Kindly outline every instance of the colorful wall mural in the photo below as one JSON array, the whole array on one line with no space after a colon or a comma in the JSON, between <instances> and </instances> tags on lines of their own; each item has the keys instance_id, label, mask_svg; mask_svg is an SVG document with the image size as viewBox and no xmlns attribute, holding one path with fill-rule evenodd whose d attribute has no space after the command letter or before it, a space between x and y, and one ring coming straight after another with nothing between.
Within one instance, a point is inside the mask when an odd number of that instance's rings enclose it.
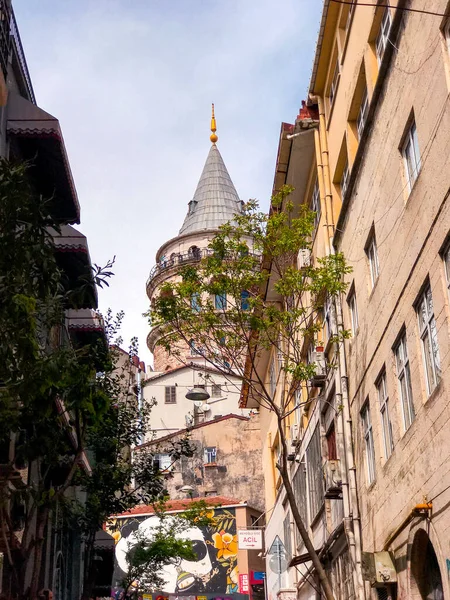
<instances>
[{"instance_id":1,"label":"colorful wall mural","mask_svg":"<svg viewBox=\"0 0 450 600\"><path fill-rule=\"evenodd\" d=\"M163 592L169 594L190 594L194 595L209 594L234 594L239 592L239 575L237 559L238 548L235 509L217 508L214 511L213 525L202 527L192 527L182 532L179 537L191 540L196 557L195 561L180 560L177 564L167 566L159 573L165 582ZM152 529L158 526L159 516L153 515L148 517L134 516L116 519L110 524L109 529L116 542L115 549L115 563L113 587L118 589L127 569L126 553L140 534L151 536Z\"/></svg>"}]
</instances>

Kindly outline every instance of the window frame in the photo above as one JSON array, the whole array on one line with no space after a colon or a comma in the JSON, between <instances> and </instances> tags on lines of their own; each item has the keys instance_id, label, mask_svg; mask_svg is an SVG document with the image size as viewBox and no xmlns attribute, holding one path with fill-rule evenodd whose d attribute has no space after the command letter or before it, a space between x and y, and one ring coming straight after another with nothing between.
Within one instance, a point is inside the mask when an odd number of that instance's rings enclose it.
<instances>
[{"instance_id":1,"label":"window frame","mask_svg":"<svg viewBox=\"0 0 450 600\"><path fill-rule=\"evenodd\" d=\"M241 310L246 311L250 309L250 305L249 300L250 294L247 290L243 290L241 293L240 301L241 305Z\"/></svg>"},{"instance_id":2,"label":"window frame","mask_svg":"<svg viewBox=\"0 0 450 600\"><path fill-rule=\"evenodd\" d=\"M365 447L366 467L366 472L367 482L369 486L376 480L376 470L375 449L373 433L373 428L369 400L367 399L360 412L361 421Z\"/></svg>"},{"instance_id":3,"label":"window frame","mask_svg":"<svg viewBox=\"0 0 450 600\"><path fill-rule=\"evenodd\" d=\"M222 385L213 383L211 389L211 397L217 398L222 396Z\"/></svg>"},{"instance_id":4,"label":"window frame","mask_svg":"<svg viewBox=\"0 0 450 600\"><path fill-rule=\"evenodd\" d=\"M398 386L402 410L404 430L407 431L414 421L416 416L414 406L412 387L411 374L407 342L406 331L402 331L393 349L394 353Z\"/></svg>"},{"instance_id":5,"label":"window frame","mask_svg":"<svg viewBox=\"0 0 450 600\"><path fill-rule=\"evenodd\" d=\"M318 422L313 432L305 452L307 467L308 497L309 501L309 513L312 522L320 512L324 504L325 495L323 471L323 464L321 446L320 426Z\"/></svg>"},{"instance_id":6,"label":"window frame","mask_svg":"<svg viewBox=\"0 0 450 600\"><path fill-rule=\"evenodd\" d=\"M173 463L172 459L170 455L171 454L158 452L158 453L154 454L152 459L154 467L158 463L158 470L162 472L168 471L172 469ZM165 462L166 466L163 466Z\"/></svg>"},{"instance_id":7,"label":"window frame","mask_svg":"<svg viewBox=\"0 0 450 600\"><path fill-rule=\"evenodd\" d=\"M381 424L383 439L383 443L385 459L388 460L394 451L394 444L392 424L389 408L389 397L387 388L386 373L385 368L378 378L375 384L377 391L381 420Z\"/></svg>"},{"instance_id":8,"label":"window frame","mask_svg":"<svg viewBox=\"0 0 450 600\"><path fill-rule=\"evenodd\" d=\"M275 363L275 359L276 358L272 357L269 368L269 383L272 400L275 398L276 392L276 376Z\"/></svg>"},{"instance_id":9,"label":"window frame","mask_svg":"<svg viewBox=\"0 0 450 600\"><path fill-rule=\"evenodd\" d=\"M177 396L176 392L177 388L174 384L173 386L165 386L165 398L164 403L167 404L176 404L177 402Z\"/></svg>"},{"instance_id":10,"label":"window frame","mask_svg":"<svg viewBox=\"0 0 450 600\"><path fill-rule=\"evenodd\" d=\"M382 16L380 24L380 28L376 37L375 42L375 47L378 65L380 66L386 49L387 43L389 39L389 35L392 24L392 19L390 9L386 7ZM386 30L386 22L389 21L389 24Z\"/></svg>"},{"instance_id":11,"label":"window frame","mask_svg":"<svg viewBox=\"0 0 450 600\"><path fill-rule=\"evenodd\" d=\"M215 310L219 310L223 311L227 309L227 293L225 292L219 292L221 293L216 293L214 296L214 302Z\"/></svg>"},{"instance_id":12,"label":"window frame","mask_svg":"<svg viewBox=\"0 0 450 600\"><path fill-rule=\"evenodd\" d=\"M311 197L310 205L310 209L315 212L314 223L314 228L313 237L315 237L316 232L317 232L321 217L321 206L320 191L318 179L316 180Z\"/></svg>"},{"instance_id":13,"label":"window frame","mask_svg":"<svg viewBox=\"0 0 450 600\"><path fill-rule=\"evenodd\" d=\"M214 446L203 447L203 462L205 465L210 464L216 464L217 460L217 448L218 447ZM214 460L209 460L209 458L211 458Z\"/></svg>"},{"instance_id":14,"label":"window frame","mask_svg":"<svg viewBox=\"0 0 450 600\"><path fill-rule=\"evenodd\" d=\"M347 193L350 176L350 170L349 166L348 157L343 168L340 180L340 185L341 197L343 201Z\"/></svg>"},{"instance_id":15,"label":"window frame","mask_svg":"<svg viewBox=\"0 0 450 600\"><path fill-rule=\"evenodd\" d=\"M328 95L330 106L330 108L333 104L335 99L338 86L339 82L340 72L340 65L339 56L337 56L332 78L330 84Z\"/></svg>"},{"instance_id":16,"label":"window frame","mask_svg":"<svg viewBox=\"0 0 450 600\"><path fill-rule=\"evenodd\" d=\"M369 102L367 85L366 85L361 98L361 101L356 121L357 130L358 134L358 139L360 142L366 124L369 108Z\"/></svg>"},{"instance_id":17,"label":"window frame","mask_svg":"<svg viewBox=\"0 0 450 600\"><path fill-rule=\"evenodd\" d=\"M200 312L201 308L201 304L200 295L198 292L194 292L191 296L191 309L196 312Z\"/></svg>"},{"instance_id":18,"label":"window frame","mask_svg":"<svg viewBox=\"0 0 450 600\"><path fill-rule=\"evenodd\" d=\"M446 280L446 284L449 302L450 300L450 241L448 241L445 246L441 256L443 261L445 278ZM449 28L450 26L450 18L449 20Z\"/></svg>"},{"instance_id":19,"label":"window frame","mask_svg":"<svg viewBox=\"0 0 450 600\"><path fill-rule=\"evenodd\" d=\"M369 269L372 287L373 290L379 277L379 259L375 233L376 232L372 231L367 242L365 250L368 259L369 265Z\"/></svg>"},{"instance_id":20,"label":"window frame","mask_svg":"<svg viewBox=\"0 0 450 600\"><path fill-rule=\"evenodd\" d=\"M437 328L435 318L431 286L429 282L421 292L415 306L418 322L419 332L421 343L422 356L427 392L429 397L439 384L442 372L441 369L439 347L437 337Z\"/></svg>"},{"instance_id":21,"label":"window frame","mask_svg":"<svg viewBox=\"0 0 450 600\"><path fill-rule=\"evenodd\" d=\"M407 183L409 191L411 191L419 175L421 168L421 161L420 150L418 142L417 129L415 119L413 119L409 125L406 132L401 149Z\"/></svg>"},{"instance_id":22,"label":"window frame","mask_svg":"<svg viewBox=\"0 0 450 600\"><path fill-rule=\"evenodd\" d=\"M356 297L356 292L354 286L350 290L347 300L353 337L355 336L359 328L358 313Z\"/></svg>"}]
</instances>

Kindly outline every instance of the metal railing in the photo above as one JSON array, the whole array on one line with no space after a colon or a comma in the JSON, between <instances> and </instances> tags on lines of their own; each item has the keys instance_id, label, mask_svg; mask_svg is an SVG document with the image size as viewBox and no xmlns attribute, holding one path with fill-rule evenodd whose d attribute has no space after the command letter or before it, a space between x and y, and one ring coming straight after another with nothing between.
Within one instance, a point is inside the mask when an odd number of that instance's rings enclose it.
<instances>
[{"instance_id":1,"label":"metal railing","mask_svg":"<svg viewBox=\"0 0 450 600\"><path fill-rule=\"evenodd\" d=\"M0 66L6 81L11 39L10 33L11 23L11 15L12 9L10 0L0 0Z\"/></svg>"},{"instance_id":2,"label":"metal railing","mask_svg":"<svg viewBox=\"0 0 450 600\"><path fill-rule=\"evenodd\" d=\"M207 248L196 248L195 250L191 250L186 253L174 253L168 257L163 257L151 270L146 285L148 286L155 277L161 273L171 268L184 265L190 263L200 262L204 258L214 255L214 250ZM250 253L250 256L259 257L259 255Z\"/></svg>"},{"instance_id":3,"label":"metal railing","mask_svg":"<svg viewBox=\"0 0 450 600\"><path fill-rule=\"evenodd\" d=\"M14 12L11 7L11 16L10 33L15 45L19 62L22 70L26 85L28 93L33 104L36 104L36 101L32 84L30 75L28 69L26 60ZM8 4L8 0L0 0L0 2L4 4Z\"/></svg>"}]
</instances>

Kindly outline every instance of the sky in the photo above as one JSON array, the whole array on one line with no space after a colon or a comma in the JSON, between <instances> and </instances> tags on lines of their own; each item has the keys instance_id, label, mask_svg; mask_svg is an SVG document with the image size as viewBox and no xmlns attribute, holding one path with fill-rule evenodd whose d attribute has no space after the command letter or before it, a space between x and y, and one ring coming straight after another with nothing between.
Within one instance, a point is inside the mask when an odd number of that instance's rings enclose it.
<instances>
[{"instance_id":1,"label":"sky","mask_svg":"<svg viewBox=\"0 0 450 600\"><path fill-rule=\"evenodd\" d=\"M122 331L125 349L133 336L138 336L141 360L152 362L145 342L149 327L143 313L148 307L145 284L159 247L179 232L209 150L211 101L216 107L218 146L241 199L257 198L265 209L271 194L281 122L293 122L307 93L322 7L322 0L13 0L13 4L38 105L60 121L81 206L81 224L76 227L87 236L92 261L100 265L117 256L110 287L99 292L100 310L126 311Z\"/></svg>"}]
</instances>

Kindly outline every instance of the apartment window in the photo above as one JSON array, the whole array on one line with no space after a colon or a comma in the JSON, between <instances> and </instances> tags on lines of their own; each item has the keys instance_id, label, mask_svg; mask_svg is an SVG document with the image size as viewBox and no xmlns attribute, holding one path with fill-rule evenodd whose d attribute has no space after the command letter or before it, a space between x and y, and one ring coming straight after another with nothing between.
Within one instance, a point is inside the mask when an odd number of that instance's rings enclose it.
<instances>
[{"instance_id":1,"label":"apartment window","mask_svg":"<svg viewBox=\"0 0 450 600\"><path fill-rule=\"evenodd\" d=\"M421 295L416 307L418 318L422 349L422 354L425 368L427 389L428 395L430 395L439 382L441 376L440 359L437 336L436 324L434 314L432 295L430 286L429 285Z\"/></svg>"},{"instance_id":2,"label":"apartment window","mask_svg":"<svg viewBox=\"0 0 450 600\"><path fill-rule=\"evenodd\" d=\"M410 191L416 180L421 167L420 153L418 143L416 124L413 121L406 135L406 138L402 150L402 154L404 161L406 175Z\"/></svg>"},{"instance_id":3,"label":"apartment window","mask_svg":"<svg viewBox=\"0 0 450 600\"><path fill-rule=\"evenodd\" d=\"M379 32L376 39L376 52L379 65L380 64L389 38L388 38L391 25L391 16L390 12L388 8L386 8L383 14L382 18Z\"/></svg>"},{"instance_id":4,"label":"apartment window","mask_svg":"<svg viewBox=\"0 0 450 600\"><path fill-rule=\"evenodd\" d=\"M328 341L334 334L334 324L333 305L332 298L328 295L324 305L324 314L325 330L326 340Z\"/></svg>"},{"instance_id":5,"label":"apartment window","mask_svg":"<svg viewBox=\"0 0 450 600\"><path fill-rule=\"evenodd\" d=\"M195 312L199 312L201 307L200 302L200 294L198 293L194 293L191 297L191 307Z\"/></svg>"},{"instance_id":6,"label":"apartment window","mask_svg":"<svg viewBox=\"0 0 450 600\"><path fill-rule=\"evenodd\" d=\"M328 454L328 460L337 460L337 454L336 435L334 423L332 423L326 435L327 448Z\"/></svg>"},{"instance_id":7,"label":"apartment window","mask_svg":"<svg viewBox=\"0 0 450 600\"><path fill-rule=\"evenodd\" d=\"M311 210L315 212L314 223L314 235L317 230L320 221L321 215L320 189L319 188L318 181L316 180L311 199Z\"/></svg>"},{"instance_id":8,"label":"apartment window","mask_svg":"<svg viewBox=\"0 0 450 600\"><path fill-rule=\"evenodd\" d=\"M299 511L303 521L306 525L308 524L307 499L307 478L305 464L303 460L299 465L297 470L293 478L292 482L294 494Z\"/></svg>"},{"instance_id":9,"label":"apartment window","mask_svg":"<svg viewBox=\"0 0 450 600\"><path fill-rule=\"evenodd\" d=\"M176 386L166 386L165 389L165 403L168 404L175 404L176 402Z\"/></svg>"},{"instance_id":10,"label":"apartment window","mask_svg":"<svg viewBox=\"0 0 450 600\"><path fill-rule=\"evenodd\" d=\"M353 0L349 8L345 30L346 28L346 32L349 30L355 7L356 3L356 0Z\"/></svg>"},{"instance_id":11,"label":"apartment window","mask_svg":"<svg viewBox=\"0 0 450 600\"><path fill-rule=\"evenodd\" d=\"M275 366L275 362L273 358L270 365L269 376L270 393L273 400L274 397L276 392L276 379Z\"/></svg>"},{"instance_id":12,"label":"apartment window","mask_svg":"<svg viewBox=\"0 0 450 600\"><path fill-rule=\"evenodd\" d=\"M334 100L338 84L340 72L339 61L338 57L336 60L335 68L333 73L333 77L330 85L329 94L329 99L330 105L332 105Z\"/></svg>"},{"instance_id":13,"label":"apartment window","mask_svg":"<svg viewBox=\"0 0 450 600\"><path fill-rule=\"evenodd\" d=\"M365 443L365 449L367 472L367 479L369 486L375 479L375 454L373 434L369 402L367 400L361 412L361 418Z\"/></svg>"},{"instance_id":14,"label":"apartment window","mask_svg":"<svg viewBox=\"0 0 450 600\"><path fill-rule=\"evenodd\" d=\"M220 397L222 394L222 386L219 384L213 384L212 387L212 397Z\"/></svg>"},{"instance_id":15,"label":"apartment window","mask_svg":"<svg viewBox=\"0 0 450 600\"><path fill-rule=\"evenodd\" d=\"M291 531L292 531L290 514L288 512L285 517L283 523L283 533L285 549L288 561L292 559L292 542Z\"/></svg>"},{"instance_id":16,"label":"apartment window","mask_svg":"<svg viewBox=\"0 0 450 600\"><path fill-rule=\"evenodd\" d=\"M386 377L386 373L383 372L376 384L380 409L384 449L385 458L388 459L392 454L394 447L392 428L389 409L389 398L387 390Z\"/></svg>"},{"instance_id":17,"label":"apartment window","mask_svg":"<svg viewBox=\"0 0 450 600\"><path fill-rule=\"evenodd\" d=\"M369 105L367 87L364 90L359 110L357 118L357 124L358 138L361 139L367 119Z\"/></svg>"},{"instance_id":18,"label":"apartment window","mask_svg":"<svg viewBox=\"0 0 450 600\"><path fill-rule=\"evenodd\" d=\"M217 448L215 447L205 447L204 450L204 464L209 464L216 463L217 455Z\"/></svg>"},{"instance_id":19,"label":"apartment window","mask_svg":"<svg viewBox=\"0 0 450 600\"><path fill-rule=\"evenodd\" d=\"M344 199L346 195L348 187L350 175L348 160L347 160L345 164L345 166L342 173L340 184L341 194L341 198Z\"/></svg>"},{"instance_id":20,"label":"apartment window","mask_svg":"<svg viewBox=\"0 0 450 600\"><path fill-rule=\"evenodd\" d=\"M443 254L443 258L445 271L447 288L449 296L450 298L450 243L448 244L447 244L446 248Z\"/></svg>"},{"instance_id":21,"label":"apartment window","mask_svg":"<svg viewBox=\"0 0 450 600\"><path fill-rule=\"evenodd\" d=\"M372 233L369 239L368 243L366 247L366 253L368 258L369 266L371 281L372 288L374 287L379 275L379 265L378 254L375 235L376 234Z\"/></svg>"},{"instance_id":22,"label":"apartment window","mask_svg":"<svg viewBox=\"0 0 450 600\"><path fill-rule=\"evenodd\" d=\"M311 519L314 519L323 505L324 497L324 481L322 465L322 460L319 425L317 425L312 436L306 451L307 469L309 492L309 500Z\"/></svg>"},{"instance_id":23,"label":"apartment window","mask_svg":"<svg viewBox=\"0 0 450 600\"><path fill-rule=\"evenodd\" d=\"M170 469L172 465L172 460L170 455L166 453L158 453L153 456L153 465L154 469L161 471L165 471Z\"/></svg>"},{"instance_id":24,"label":"apartment window","mask_svg":"<svg viewBox=\"0 0 450 600\"><path fill-rule=\"evenodd\" d=\"M411 381L410 366L406 340L406 333L403 333L395 349L396 366L399 389L403 415L404 425L405 431L409 428L415 417Z\"/></svg>"},{"instance_id":25,"label":"apartment window","mask_svg":"<svg viewBox=\"0 0 450 600\"><path fill-rule=\"evenodd\" d=\"M249 302L249 292L245 290L241 292L241 309L244 310L249 310L250 307Z\"/></svg>"},{"instance_id":26,"label":"apartment window","mask_svg":"<svg viewBox=\"0 0 450 600\"><path fill-rule=\"evenodd\" d=\"M353 289L350 294L347 300L350 315L351 327L353 336L355 336L358 329L358 315L355 290Z\"/></svg>"},{"instance_id":27,"label":"apartment window","mask_svg":"<svg viewBox=\"0 0 450 600\"><path fill-rule=\"evenodd\" d=\"M225 310L227 306L227 296L225 292L221 292L223 293L215 294L215 309L218 310Z\"/></svg>"}]
</instances>

